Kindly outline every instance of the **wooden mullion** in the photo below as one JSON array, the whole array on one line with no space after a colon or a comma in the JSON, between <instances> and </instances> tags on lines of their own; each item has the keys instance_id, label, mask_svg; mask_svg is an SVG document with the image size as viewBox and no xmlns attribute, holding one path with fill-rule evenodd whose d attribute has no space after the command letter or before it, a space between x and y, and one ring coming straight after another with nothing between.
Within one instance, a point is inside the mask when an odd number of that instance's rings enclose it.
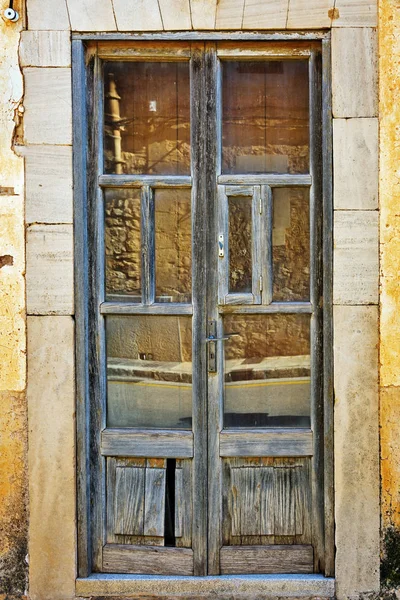
<instances>
[{"instance_id":1,"label":"wooden mullion","mask_svg":"<svg viewBox=\"0 0 400 600\"><path fill-rule=\"evenodd\" d=\"M250 186L259 185L268 185L272 187L309 187L312 183L312 176L309 174L268 174L256 175L252 174L246 175L237 175L227 174L227 175L218 175L218 184L223 185L246 185Z\"/></svg>"},{"instance_id":2,"label":"wooden mullion","mask_svg":"<svg viewBox=\"0 0 400 600\"><path fill-rule=\"evenodd\" d=\"M228 220L229 210L228 199L226 195L224 186L217 186L217 215L218 213L217 221L218 223L216 244L220 244L220 236L223 236L224 255L218 257L217 269L218 271L218 303L222 305L224 304L229 291L229 249L228 238L229 234L228 225Z\"/></svg>"},{"instance_id":3,"label":"wooden mullion","mask_svg":"<svg viewBox=\"0 0 400 600\"><path fill-rule=\"evenodd\" d=\"M261 207L261 193L260 186L254 186L252 197L252 278L252 286L253 304L261 304L262 294L262 290L265 284L263 276L262 263L262 233L260 207Z\"/></svg>"},{"instance_id":4,"label":"wooden mullion","mask_svg":"<svg viewBox=\"0 0 400 600\"><path fill-rule=\"evenodd\" d=\"M334 537L334 452L333 443L334 439L333 428L333 310L333 196L332 184L333 178L332 153L332 101L331 78L331 49L330 38L322 40L322 88L323 106L322 110L323 132L322 136L323 158L323 217L324 221L323 242L323 263L324 267L323 290L324 303L323 326L324 348L324 493L325 518L325 576L332 577L334 573L335 554Z\"/></svg>"},{"instance_id":5,"label":"wooden mullion","mask_svg":"<svg viewBox=\"0 0 400 600\"><path fill-rule=\"evenodd\" d=\"M130 187L139 188L145 185L151 186L153 188L164 188L173 187L184 188L191 187L192 181L191 176L187 176L141 175L137 175L133 174L129 175L105 174L101 174L99 177L99 186L107 188L123 188Z\"/></svg>"},{"instance_id":6,"label":"wooden mullion","mask_svg":"<svg viewBox=\"0 0 400 600\"><path fill-rule=\"evenodd\" d=\"M149 185L143 185L141 192L141 241L142 263L142 297L144 305L150 305L154 303L155 299L155 234L154 230L155 226L155 217L154 194Z\"/></svg>"},{"instance_id":7,"label":"wooden mullion","mask_svg":"<svg viewBox=\"0 0 400 600\"><path fill-rule=\"evenodd\" d=\"M148 315L152 314L157 315L190 315L194 312L191 304L167 303L154 303L150 305L138 304L126 302L103 302L100 307L101 314L114 314L118 315L122 314L131 315L140 315L144 314Z\"/></svg>"},{"instance_id":8,"label":"wooden mullion","mask_svg":"<svg viewBox=\"0 0 400 600\"><path fill-rule=\"evenodd\" d=\"M205 166L206 162L206 134L208 125L205 119L205 109L207 101L204 78L204 44L193 44L190 66L191 81L190 85L191 99L191 135L192 157L192 237L193 257L192 268L193 278L193 416L194 451L193 464L193 480L194 484L193 503L193 530L192 542L194 563L193 570L196 576L207 575L207 508L208 496L207 473L207 405L207 357L205 340L207 327L207 285L205 253L207 238L207 226L206 222L207 206Z\"/></svg>"},{"instance_id":9,"label":"wooden mullion","mask_svg":"<svg viewBox=\"0 0 400 600\"><path fill-rule=\"evenodd\" d=\"M321 31L302 30L300 31L282 31L278 32L258 31L236 31L232 32L216 31L190 31L168 32L141 32L119 33L114 32L96 33L72 33L72 39L94 41L123 41L127 42L142 41L180 41L184 40L193 41L219 41L232 40L237 42L246 41L303 41L307 40L311 41L324 39L328 36L327 32Z\"/></svg>"},{"instance_id":10,"label":"wooden mullion","mask_svg":"<svg viewBox=\"0 0 400 600\"><path fill-rule=\"evenodd\" d=\"M310 271L311 291L311 302L313 306L313 313L311 319L311 423L314 436L313 441L314 445L312 467L312 493L313 515L312 524L314 555L314 572L325 572L324 514L324 432L323 397L323 341L322 318L322 290L323 279L322 256L322 219L323 215L322 202L322 124L321 111L322 107L321 86L321 52L314 51L311 56L309 64L310 84L310 166L313 183L310 190L310 217L311 267Z\"/></svg>"},{"instance_id":11,"label":"wooden mullion","mask_svg":"<svg viewBox=\"0 0 400 600\"><path fill-rule=\"evenodd\" d=\"M273 247L272 243L273 225L273 203L272 190L270 186L261 186L261 205L262 209L261 222L261 263L263 282L262 303L269 306L272 301L273 297Z\"/></svg>"},{"instance_id":12,"label":"wooden mullion","mask_svg":"<svg viewBox=\"0 0 400 600\"><path fill-rule=\"evenodd\" d=\"M311 302L274 302L267 305L243 305L237 306L233 305L219 306L219 312L223 314L310 314L314 311Z\"/></svg>"}]
</instances>

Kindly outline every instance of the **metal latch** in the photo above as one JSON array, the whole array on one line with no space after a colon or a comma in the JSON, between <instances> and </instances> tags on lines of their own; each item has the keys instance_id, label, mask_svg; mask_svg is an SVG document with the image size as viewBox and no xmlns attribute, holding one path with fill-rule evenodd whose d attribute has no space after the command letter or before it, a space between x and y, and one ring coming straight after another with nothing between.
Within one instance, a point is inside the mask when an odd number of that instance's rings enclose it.
<instances>
[{"instance_id":1,"label":"metal latch","mask_svg":"<svg viewBox=\"0 0 400 600\"><path fill-rule=\"evenodd\" d=\"M225 334L221 337L217 337L216 325L216 321L212 320L208 322L208 337L206 338L207 348L208 368L208 372L217 372L217 343L220 341L226 341L235 336L240 334L235 332Z\"/></svg>"}]
</instances>

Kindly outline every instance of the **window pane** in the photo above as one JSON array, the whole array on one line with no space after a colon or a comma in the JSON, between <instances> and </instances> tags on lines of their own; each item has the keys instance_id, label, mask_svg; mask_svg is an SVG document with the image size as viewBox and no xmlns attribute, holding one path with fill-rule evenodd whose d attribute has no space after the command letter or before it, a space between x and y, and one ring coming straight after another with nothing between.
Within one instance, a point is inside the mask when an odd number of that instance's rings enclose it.
<instances>
[{"instance_id":1,"label":"window pane","mask_svg":"<svg viewBox=\"0 0 400 600\"><path fill-rule=\"evenodd\" d=\"M229 198L229 239L228 243L229 257L229 293L251 293L252 289L252 197L248 196L234 196Z\"/></svg>"},{"instance_id":2,"label":"window pane","mask_svg":"<svg viewBox=\"0 0 400 600\"><path fill-rule=\"evenodd\" d=\"M148 174L190 174L190 102L189 63L183 62L110 62L105 64L104 76L105 118L105 173Z\"/></svg>"},{"instance_id":3,"label":"window pane","mask_svg":"<svg viewBox=\"0 0 400 600\"><path fill-rule=\"evenodd\" d=\"M191 189L160 189L155 191L155 243L156 265L156 302L191 302Z\"/></svg>"},{"instance_id":4,"label":"window pane","mask_svg":"<svg viewBox=\"0 0 400 600\"><path fill-rule=\"evenodd\" d=\"M230 338L225 343L224 427L310 427L310 315L229 315L224 318L224 333L236 332L240 335Z\"/></svg>"},{"instance_id":5,"label":"window pane","mask_svg":"<svg viewBox=\"0 0 400 600\"><path fill-rule=\"evenodd\" d=\"M105 217L105 261L106 283L106 300L126 300L132 302L141 302L141 253L140 214L140 190L132 189L106 189L104 195Z\"/></svg>"},{"instance_id":6,"label":"window pane","mask_svg":"<svg viewBox=\"0 0 400 600\"><path fill-rule=\"evenodd\" d=\"M286 61L259 61L255 62L241 61L234 62L228 61L223 63L222 101L223 107L222 142L222 169L224 173L307 173L309 166L309 109L308 62L301 60L288 60Z\"/></svg>"},{"instance_id":7,"label":"window pane","mask_svg":"<svg viewBox=\"0 0 400 600\"><path fill-rule=\"evenodd\" d=\"M190 429L192 420L192 317L154 316L111 316L106 318L107 356L107 426L112 427L177 428Z\"/></svg>"},{"instance_id":8,"label":"window pane","mask_svg":"<svg viewBox=\"0 0 400 600\"><path fill-rule=\"evenodd\" d=\"M310 297L310 226L309 203L309 190L297 188L275 188L273 192L273 300L278 301L308 301Z\"/></svg>"}]
</instances>

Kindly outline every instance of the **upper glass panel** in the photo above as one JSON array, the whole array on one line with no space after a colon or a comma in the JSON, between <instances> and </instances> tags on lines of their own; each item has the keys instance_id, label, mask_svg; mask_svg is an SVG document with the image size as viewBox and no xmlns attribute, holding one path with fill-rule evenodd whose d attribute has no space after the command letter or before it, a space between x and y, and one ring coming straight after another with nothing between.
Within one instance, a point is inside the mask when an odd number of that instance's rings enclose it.
<instances>
[{"instance_id":1,"label":"upper glass panel","mask_svg":"<svg viewBox=\"0 0 400 600\"><path fill-rule=\"evenodd\" d=\"M222 172L226 174L291 173L297 174L309 172L309 90L308 61L300 60L270 61L228 61L222 63Z\"/></svg>"},{"instance_id":2,"label":"upper glass panel","mask_svg":"<svg viewBox=\"0 0 400 600\"><path fill-rule=\"evenodd\" d=\"M112 174L190 175L190 83L188 62L106 62L104 68L104 101L105 127L104 138L105 172Z\"/></svg>"}]
</instances>

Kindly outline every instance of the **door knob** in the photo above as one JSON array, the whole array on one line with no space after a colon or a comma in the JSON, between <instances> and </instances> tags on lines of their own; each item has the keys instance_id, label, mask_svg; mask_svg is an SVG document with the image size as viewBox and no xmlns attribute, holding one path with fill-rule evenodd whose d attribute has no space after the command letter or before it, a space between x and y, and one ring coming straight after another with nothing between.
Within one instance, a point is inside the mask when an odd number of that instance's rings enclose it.
<instances>
[{"instance_id":1,"label":"door knob","mask_svg":"<svg viewBox=\"0 0 400 600\"><path fill-rule=\"evenodd\" d=\"M233 332L231 333L226 333L221 337L215 337L212 335L206 338L206 342L209 343L209 342L224 341L228 340L232 337L238 336L241 335L237 332Z\"/></svg>"}]
</instances>

